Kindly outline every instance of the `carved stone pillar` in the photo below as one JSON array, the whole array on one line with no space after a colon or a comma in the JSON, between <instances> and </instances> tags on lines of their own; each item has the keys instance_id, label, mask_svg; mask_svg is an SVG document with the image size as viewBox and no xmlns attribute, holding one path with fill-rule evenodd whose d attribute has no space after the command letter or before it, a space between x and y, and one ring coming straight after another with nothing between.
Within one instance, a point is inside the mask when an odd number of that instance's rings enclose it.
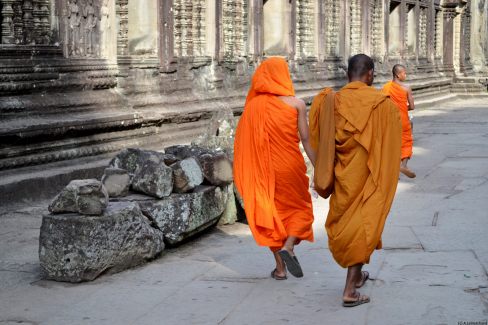
<instances>
[{"instance_id":1,"label":"carved stone pillar","mask_svg":"<svg viewBox=\"0 0 488 325\"><path fill-rule=\"evenodd\" d=\"M22 8L23 12L23 21L24 43L26 44L30 44L34 41L33 37L32 32L34 28L33 23L33 8L32 1L28 0L24 0Z\"/></svg>"},{"instance_id":2,"label":"carved stone pillar","mask_svg":"<svg viewBox=\"0 0 488 325\"><path fill-rule=\"evenodd\" d=\"M362 52L362 23L361 14L362 10L361 5L361 0L351 0L350 3L349 20L350 18L350 29L349 33L350 49L349 56L357 54Z\"/></svg>"},{"instance_id":3,"label":"carved stone pillar","mask_svg":"<svg viewBox=\"0 0 488 325\"><path fill-rule=\"evenodd\" d=\"M341 5L339 1L335 0L326 0L325 8L328 10L327 19L328 17L325 34L326 35L325 40L325 49L326 57L331 58L336 58L340 56L339 46L341 27L340 17L341 11Z\"/></svg>"},{"instance_id":4,"label":"carved stone pillar","mask_svg":"<svg viewBox=\"0 0 488 325\"><path fill-rule=\"evenodd\" d=\"M205 0L193 0L192 17L191 15L192 23L192 31L194 47L193 50L193 56L205 56L206 37L205 28L206 24L205 13L206 7Z\"/></svg>"},{"instance_id":5,"label":"carved stone pillar","mask_svg":"<svg viewBox=\"0 0 488 325\"><path fill-rule=\"evenodd\" d=\"M168 0L166 1L159 1L159 17L160 29L161 35L159 39L160 43L159 46L160 66L162 72L169 72L175 70L171 68L172 63L174 63L174 19L173 0Z\"/></svg>"},{"instance_id":6,"label":"carved stone pillar","mask_svg":"<svg viewBox=\"0 0 488 325\"><path fill-rule=\"evenodd\" d=\"M50 40L51 36L50 27L51 29L50 20L50 1L48 0L40 0L40 6L41 28L41 38L40 43L43 44L47 44Z\"/></svg>"},{"instance_id":7,"label":"carved stone pillar","mask_svg":"<svg viewBox=\"0 0 488 325\"><path fill-rule=\"evenodd\" d=\"M472 38L471 31L471 2L468 1L463 9L461 17L461 36L460 53L461 51L460 58L461 59L460 66L462 71L468 71L472 69L471 58L471 36Z\"/></svg>"},{"instance_id":8,"label":"carved stone pillar","mask_svg":"<svg viewBox=\"0 0 488 325\"><path fill-rule=\"evenodd\" d=\"M15 44L22 44L23 42L23 19L22 4L22 0L16 0L13 5L14 15L13 22L14 26L14 30Z\"/></svg>"},{"instance_id":9,"label":"carved stone pillar","mask_svg":"<svg viewBox=\"0 0 488 325\"><path fill-rule=\"evenodd\" d=\"M384 6L382 0L371 0L370 3L371 16L370 39L370 52L373 58L378 61L382 62L385 54L385 42L384 15L386 16L384 12Z\"/></svg>"},{"instance_id":10,"label":"carved stone pillar","mask_svg":"<svg viewBox=\"0 0 488 325\"><path fill-rule=\"evenodd\" d=\"M128 55L128 0L117 0L116 5L116 14L119 20L119 26L117 38L117 54L120 56L124 56Z\"/></svg>"},{"instance_id":11,"label":"carved stone pillar","mask_svg":"<svg viewBox=\"0 0 488 325\"><path fill-rule=\"evenodd\" d=\"M435 19L434 36L435 34L434 41L434 53L435 59L442 59L443 55L443 34L444 36L443 29L444 24L443 26L444 19L442 9L441 10L440 8L435 10Z\"/></svg>"},{"instance_id":12,"label":"carved stone pillar","mask_svg":"<svg viewBox=\"0 0 488 325\"><path fill-rule=\"evenodd\" d=\"M1 16L2 20L1 29L1 44L12 44L15 42L14 31L14 24L13 20L14 12L12 6L14 0L0 0L1 8Z\"/></svg>"},{"instance_id":13,"label":"carved stone pillar","mask_svg":"<svg viewBox=\"0 0 488 325\"><path fill-rule=\"evenodd\" d=\"M33 20L33 24L32 37L34 41L36 44L40 44L41 42L42 27L41 18L42 15L41 11L40 2L39 0L33 0L33 8L32 12Z\"/></svg>"},{"instance_id":14,"label":"carved stone pillar","mask_svg":"<svg viewBox=\"0 0 488 325\"><path fill-rule=\"evenodd\" d=\"M454 57L454 20L457 15L456 8L454 7L445 7L443 13L444 13L443 28L444 33L443 34L444 45L443 50L443 62L445 67L449 69L453 69Z\"/></svg>"},{"instance_id":15,"label":"carved stone pillar","mask_svg":"<svg viewBox=\"0 0 488 325\"><path fill-rule=\"evenodd\" d=\"M204 56L206 53L205 48L206 50L205 13L206 7L205 0L196 0L192 1L188 0L174 0L173 4L174 16L174 33L175 55L178 57L195 57Z\"/></svg>"},{"instance_id":16,"label":"carved stone pillar","mask_svg":"<svg viewBox=\"0 0 488 325\"><path fill-rule=\"evenodd\" d=\"M304 58L311 57L315 57L315 40L314 36L316 33L315 29L314 12L315 5L314 4L314 0L297 0L297 14L296 31L297 29L296 37L297 57Z\"/></svg>"},{"instance_id":17,"label":"carved stone pillar","mask_svg":"<svg viewBox=\"0 0 488 325\"><path fill-rule=\"evenodd\" d=\"M418 57L421 58L427 58L427 37L428 31L427 26L428 28L427 17L427 8L423 7L422 6L419 10L419 21L418 46Z\"/></svg>"},{"instance_id":18,"label":"carved stone pillar","mask_svg":"<svg viewBox=\"0 0 488 325\"><path fill-rule=\"evenodd\" d=\"M264 24L263 17L263 0L249 0L249 21L250 25L249 46L249 52L254 58L255 61L263 54L264 42L264 37L263 28Z\"/></svg>"},{"instance_id":19,"label":"carved stone pillar","mask_svg":"<svg viewBox=\"0 0 488 325\"><path fill-rule=\"evenodd\" d=\"M220 47L220 59L229 62L233 62L237 61L239 57L243 57L247 55L246 46L248 35L247 31L248 27L247 21L248 19L247 11L248 7L248 0L222 0L221 16L222 26L221 25L222 35L222 43Z\"/></svg>"}]
</instances>

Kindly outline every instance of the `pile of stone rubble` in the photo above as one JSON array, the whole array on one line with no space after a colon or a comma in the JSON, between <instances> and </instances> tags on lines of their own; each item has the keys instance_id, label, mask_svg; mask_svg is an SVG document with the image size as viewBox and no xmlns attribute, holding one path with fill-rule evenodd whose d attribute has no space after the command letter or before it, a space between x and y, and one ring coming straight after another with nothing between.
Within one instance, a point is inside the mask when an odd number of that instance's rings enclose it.
<instances>
[{"instance_id":1,"label":"pile of stone rubble","mask_svg":"<svg viewBox=\"0 0 488 325\"><path fill-rule=\"evenodd\" d=\"M167 245L176 245L196 234L218 223L233 223L237 217L232 176L232 161L224 151L192 145L188 146L173 146L165 149L164 153L138 149L125 149L113 158L100 181L93 179L72 181L55 197L49 206L50 213L43 216L40 234L39 256L41 267L47 278L59 281L79 282L92 280L104 273L114 273L143 263L157 257Z\"/></svg>"}]
</instances>

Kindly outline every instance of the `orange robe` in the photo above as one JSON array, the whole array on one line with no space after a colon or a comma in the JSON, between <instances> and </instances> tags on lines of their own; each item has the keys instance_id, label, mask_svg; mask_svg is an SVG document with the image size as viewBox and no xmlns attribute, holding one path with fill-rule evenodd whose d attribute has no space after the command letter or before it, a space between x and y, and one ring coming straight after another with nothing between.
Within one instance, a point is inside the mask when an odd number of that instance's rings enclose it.
<instances>
[{"instance_id":1,"label":"orange robe","mask_svg":"<svg viewBox=\"0 0 488 325\"><path fill-rule=\"evenodd\" d=\"M399 111L402 122L402 134L401 155L401 159L408 158L412 157L413 139L411 125L408 114L408 94L406 90L400 85L392 81L390 81L384 85L383 90L390 98L396 105Z\"/></svg>"},{"instance_id":2,"label":"orange robe","mask_svg":"<svg viewBox=\"0 0 488 325\"><path fill-rule=\"evenodd\" d=\"M309 181L306 175L306 166L299 148L298 123L298 111L281 100L276 96L294 96L294 91L286 60L279 58L269 58L260 65L254 74L244 110L237 127L234 146L234 178L235 184L243 199L247 220L256 242L260 245L269 247L274 251L281 249L288 236L295 236L299 239L313 241L313 214L311 198L308 189Z\"/></svg>"},{"instance_id":3,"label":"orange robe","mask_svg":"<svg viewBox=\"0 0 488 325\"><path fill-rule=\"evenodd\" d=\"M334 186L329 203L329 211L326 223L326 228L329 240L329 247L335 260L343 267L369 263L370 257L374 250L381 248L381 234L394 197L398 180L400 163L401 125L398 110L385 94L361 82L351 82L335 94L335 147ZM321 126L310 124L313 129ZM320 133L312 130L311 135ZM319 169L314 173L321 173Z\"/></svg>"}]
</instances>

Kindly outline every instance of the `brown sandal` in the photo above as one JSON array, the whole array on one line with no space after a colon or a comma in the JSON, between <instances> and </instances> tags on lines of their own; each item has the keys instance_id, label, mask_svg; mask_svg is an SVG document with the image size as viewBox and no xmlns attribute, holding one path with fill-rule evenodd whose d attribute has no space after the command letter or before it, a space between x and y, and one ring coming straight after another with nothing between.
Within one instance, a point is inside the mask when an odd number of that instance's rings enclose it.
<instances>
[{"instance_id":1,"label":"brown sandal","mask_svg":"<svg viewBox=\"0 0 488 325\"><path fill-rule=\"evenodd\" d=\"M361 281L354 287L359 288L361 288L366 282L369 278L370 275L368 271L361 271Z\"/></svg>"},{"instance_id":2,"label":"brown sandal","mask_svg":"<svg viewBox=\"0 0 488 325\"><path fill-rule=\"evenodd\" d=\"M345 307L353 307L358 306L362 304L368 303L370 302L370 298L368 296L362 295L358 292L356 290L355 297L356 299L351 301L347 300L343 300L342 306Z\"/></svg>"},{"instance_id":3,"label":"brown sandal","mask_svg":"<svg viewBox=\"0 0 488 325\"><path fill-rule=\"evenodd\" d=\"M276 273L277 269L274 269L271 273L271 277L275 279L276 280L286 280L287 278L287 276L286 275L282 276L276 275Z\"/></svg>"}]
</instances>

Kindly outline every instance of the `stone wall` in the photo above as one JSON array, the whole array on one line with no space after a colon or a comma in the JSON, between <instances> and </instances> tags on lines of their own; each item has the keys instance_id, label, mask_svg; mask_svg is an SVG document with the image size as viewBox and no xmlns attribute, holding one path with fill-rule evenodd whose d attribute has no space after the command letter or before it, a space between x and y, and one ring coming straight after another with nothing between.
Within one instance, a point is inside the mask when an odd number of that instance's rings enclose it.
<instances>
[{"instance_id":1,"label":"stone wall","mask_svg":"<svg viewBox=\"0 0 488 325\"><path fill-rule=\"evenodd\" d=\"M238 116L242 109L250 78L256 66L267 54L282 55L288 59L298 95L309 100L323 86L339 86L345 83L345 65L349 56L361 52L374 56L377 66L377 83L389 78L392 65L399 62L406 64L415 89L420 96L449 91L454 77L474 76L486 70L487 50L487 5L484 0L390 0L293 0L289 1L257 0L0 0L0 172L53 162L108 155L123 148L135 146L162 149L165 145L188 142L205 131L213 111L230 108ZM272 31L277 25L282 32Z\"/></svg>"}]
</instances>

